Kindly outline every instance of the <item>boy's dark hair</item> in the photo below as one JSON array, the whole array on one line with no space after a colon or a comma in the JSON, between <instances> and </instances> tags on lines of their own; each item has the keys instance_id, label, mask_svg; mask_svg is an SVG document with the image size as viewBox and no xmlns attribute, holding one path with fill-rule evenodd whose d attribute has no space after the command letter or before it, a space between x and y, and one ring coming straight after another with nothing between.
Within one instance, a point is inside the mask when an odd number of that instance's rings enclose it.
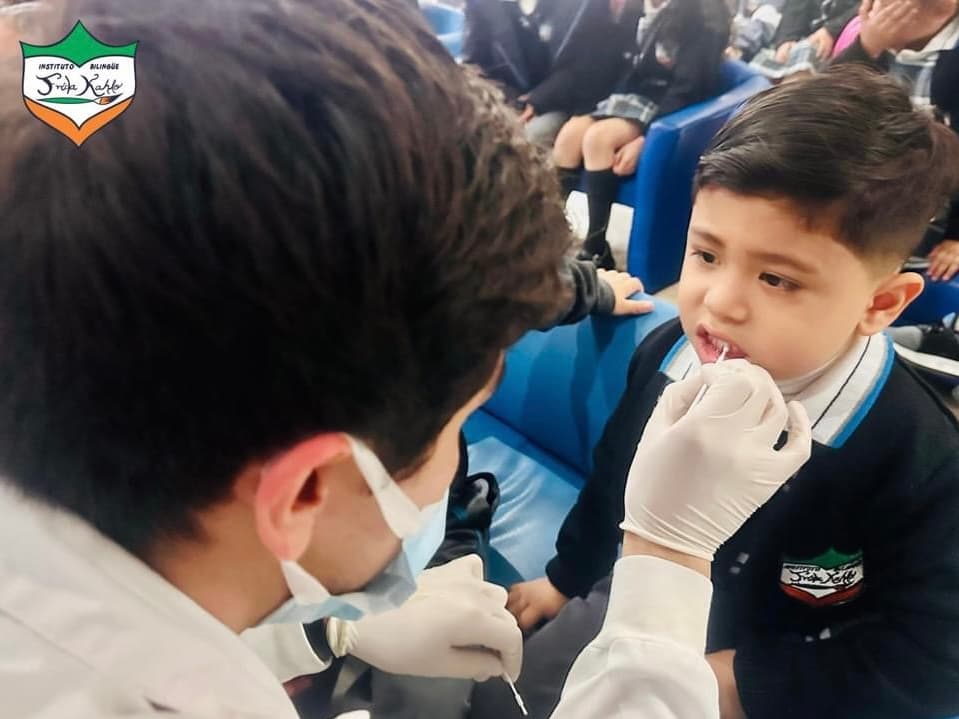
<instances>
[{"instance_id":1,"label":"boy's dark hair","mask_svg":"<svg viewBox=\"0 0 959 719\"><path fill-rule=\"evenodd\" d=\"M861 257L902 261L917 246L928 223L959 184L959 143L953 132L924 113L914 110L908 94L897 81L860 65L842 65L818 75L780 85L755 97L720 131L699 162L693 189L722 188L744 195L783 198L792 201L810 224L833 222L838 239Z\"/></svg>"},{"instance_id":2,"label":"boy's dark hair","mask_svg":"<svg viewBox=\"0 0 959 719\"><path fill-rule=\"evenodd\" d=\"M554 175L492 90L454 64L411 5L387 0L163 0L77 0L43 42L57 41L79 17L97 38L112 45L138 41L136 97L130 109L78 148L27 114L20 97L19 59L0 67L0 472L26 493L76 513L132 552L143 554L165 536L195 532L194 512L228 496L233 479L247 466L318 432L343 430L367 439L393 473L417 467L445 422L491 379L502 351L528 329L554 319L569 301L560 268L570 239Z\"/></svg>"}]
</instances>

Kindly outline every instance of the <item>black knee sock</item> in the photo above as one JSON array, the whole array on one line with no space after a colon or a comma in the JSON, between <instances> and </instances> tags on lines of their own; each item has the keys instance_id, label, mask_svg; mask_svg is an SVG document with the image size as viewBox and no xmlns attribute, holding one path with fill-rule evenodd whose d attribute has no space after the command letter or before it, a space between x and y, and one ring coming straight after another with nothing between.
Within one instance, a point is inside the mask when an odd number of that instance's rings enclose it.
<instances>
[{"instance_id":1,"label":"black knee sock","mask_svg":"<svg viewBox=\"0 0 959 719\"><path fill-rule=\"evenodd\" d=\"M579 182L580 172L578 168L573 168L557 167L557 172L561 187L563 201L567 200L571 192L578 188Z\"/></svg>"},{"instance_id":2,"label":"black knee sock","mask_svg":"<svg viewBox=\"0 0 959 719\"><path fill-rule=\"evenodd\" d=\"M609 219L612 205L618 192L620 178L610 170L586 171L584 175L584 183L588 199L589 217L589 227L586 240L584 244L584 249L591 254L602 254L606 247L605 234Z\"/></svg>"}]
</instances>

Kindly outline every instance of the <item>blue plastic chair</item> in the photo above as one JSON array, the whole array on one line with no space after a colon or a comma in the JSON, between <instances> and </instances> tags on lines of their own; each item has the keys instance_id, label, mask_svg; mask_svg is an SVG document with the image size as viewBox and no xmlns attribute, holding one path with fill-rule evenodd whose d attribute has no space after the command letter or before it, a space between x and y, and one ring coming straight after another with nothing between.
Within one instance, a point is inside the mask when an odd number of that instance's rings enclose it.
<instances>
[{"instance_id":1,"label":"blue plastic chair","mask_svg":"<svg viewBox=\"0 0 959 719\"><path fill-rule=\"evenodd\" d=\"M627 267L630 273L641 278L649 292L655 292L677 281L681 267L691 209L691 191L693 177L699 158L715 134L746 100L769 86L769 82L744 63L736 61L724 61L721 68L721 95L663 117L651 124L636 174L623 182L616 202L630 206L634 210L627 254Z\"/></svg>"},{"instance_id":2,"label":"blue plastic chair","mask_svg":"<svg viewBox=\"0 0 959 719\"><path fill-rule=\"evenodd\" d=\"M421 10L438 38L454 58L459 58L462 52L465 23L464 14L460 9L437 3L429 3L420 6Z\"/></svg>"},{"instance_id":3,"label":"blue plastic chair","mask_svg":"<svg viewBox=\"0 0 959 719\"><path fill-rule=\"evenodd\" d=\"M935 282L926 277L926 288L920 295L906 310L896 324L903 325L926 324L935 324L948 314L959 311L959 276L948 282Z\"/></svg>"},{"instance_id":4,"label":"blue plastic chair","mask_svg":"<svg viewBox=\"0 0 959 719\"><path fill-rule=\"evenodd\" d=\"M501 504L494 516L491 532L492 554L489 570L491 580L505 583L542 576L560 526L592 466L592 452L624 391L629 362L636 348L650 331L677 314L674 306L658 300L653 314L632 318L588 318L579 324L526 334L508 353L504 378L495 396L469 419L465 428L470 458L470 472L490 471L500 480Z\"/></svg>"}]
</instances>

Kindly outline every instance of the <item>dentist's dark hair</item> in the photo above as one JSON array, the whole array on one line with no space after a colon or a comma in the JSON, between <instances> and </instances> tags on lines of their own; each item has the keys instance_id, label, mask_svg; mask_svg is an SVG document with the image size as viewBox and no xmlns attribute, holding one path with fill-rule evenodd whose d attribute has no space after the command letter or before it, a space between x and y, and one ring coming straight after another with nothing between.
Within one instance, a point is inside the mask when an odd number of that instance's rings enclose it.
<instances>
[{"instance_id":1,"label":"dentist's dark hair","mask_svg":"<svg viewBox=\"0 0 959 719\"><path fill-rule=\"evenodd\" d=\"M94 36L111 45L137 41L137 92L131 107L78 148L27 113L20 96L20 58L0 61L0 474L31 497L70 511L142 557L161 539L196 532L195 513L228 496L235 478L246 468L318 432L346 431L364 438L396 474L419 465L448 419L489 381L504 350L529 328L548 324L569 302L560 269L570 238L553 173L493 89L458 66L438 42L415 7L391 0L163 0L78 0L66 3L55 27L32 28L28 42L57 42L79 17Z\"/></svg>"}]
</instances>

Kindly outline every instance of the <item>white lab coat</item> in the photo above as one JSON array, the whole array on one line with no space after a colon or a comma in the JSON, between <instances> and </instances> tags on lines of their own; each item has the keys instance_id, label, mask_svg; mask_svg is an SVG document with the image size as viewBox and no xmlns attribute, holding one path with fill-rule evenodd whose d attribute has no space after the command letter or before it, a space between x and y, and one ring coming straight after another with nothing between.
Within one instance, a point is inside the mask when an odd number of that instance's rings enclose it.
<instances>
[{"instance_id":1,"label":"white lab coat","mask_svg":"<svg viewBox=\"0 0 959 719\"><path fill-rule=\"evenodd\" d=\"M550 719L719 719L718 689L714 674L704 658L707 621L713 586L706 577L671 562L646 556L620 558L615 567L606 617L601 631L579 656L568 675L561 700Z\"/></svg>"},{"instance_id":2,"label":"white lab coat","mask_svg":"<svg viewBox=\"0 0 959 719\"><path fill-rule=\"evenodd\" d=\"M297 715L280 682L238 636L151 569L75 517L28 502L0 484L0 705L4 719L141 719L170 716L188 719L297 719ZM618 563L609 615L604 630L576 662L555 718L559 719L624 716L677 719L718 717L716 684L701 655L710 590L708 580L680 568L651 558L628 558Z\"/></svg>"}]
</instances>

